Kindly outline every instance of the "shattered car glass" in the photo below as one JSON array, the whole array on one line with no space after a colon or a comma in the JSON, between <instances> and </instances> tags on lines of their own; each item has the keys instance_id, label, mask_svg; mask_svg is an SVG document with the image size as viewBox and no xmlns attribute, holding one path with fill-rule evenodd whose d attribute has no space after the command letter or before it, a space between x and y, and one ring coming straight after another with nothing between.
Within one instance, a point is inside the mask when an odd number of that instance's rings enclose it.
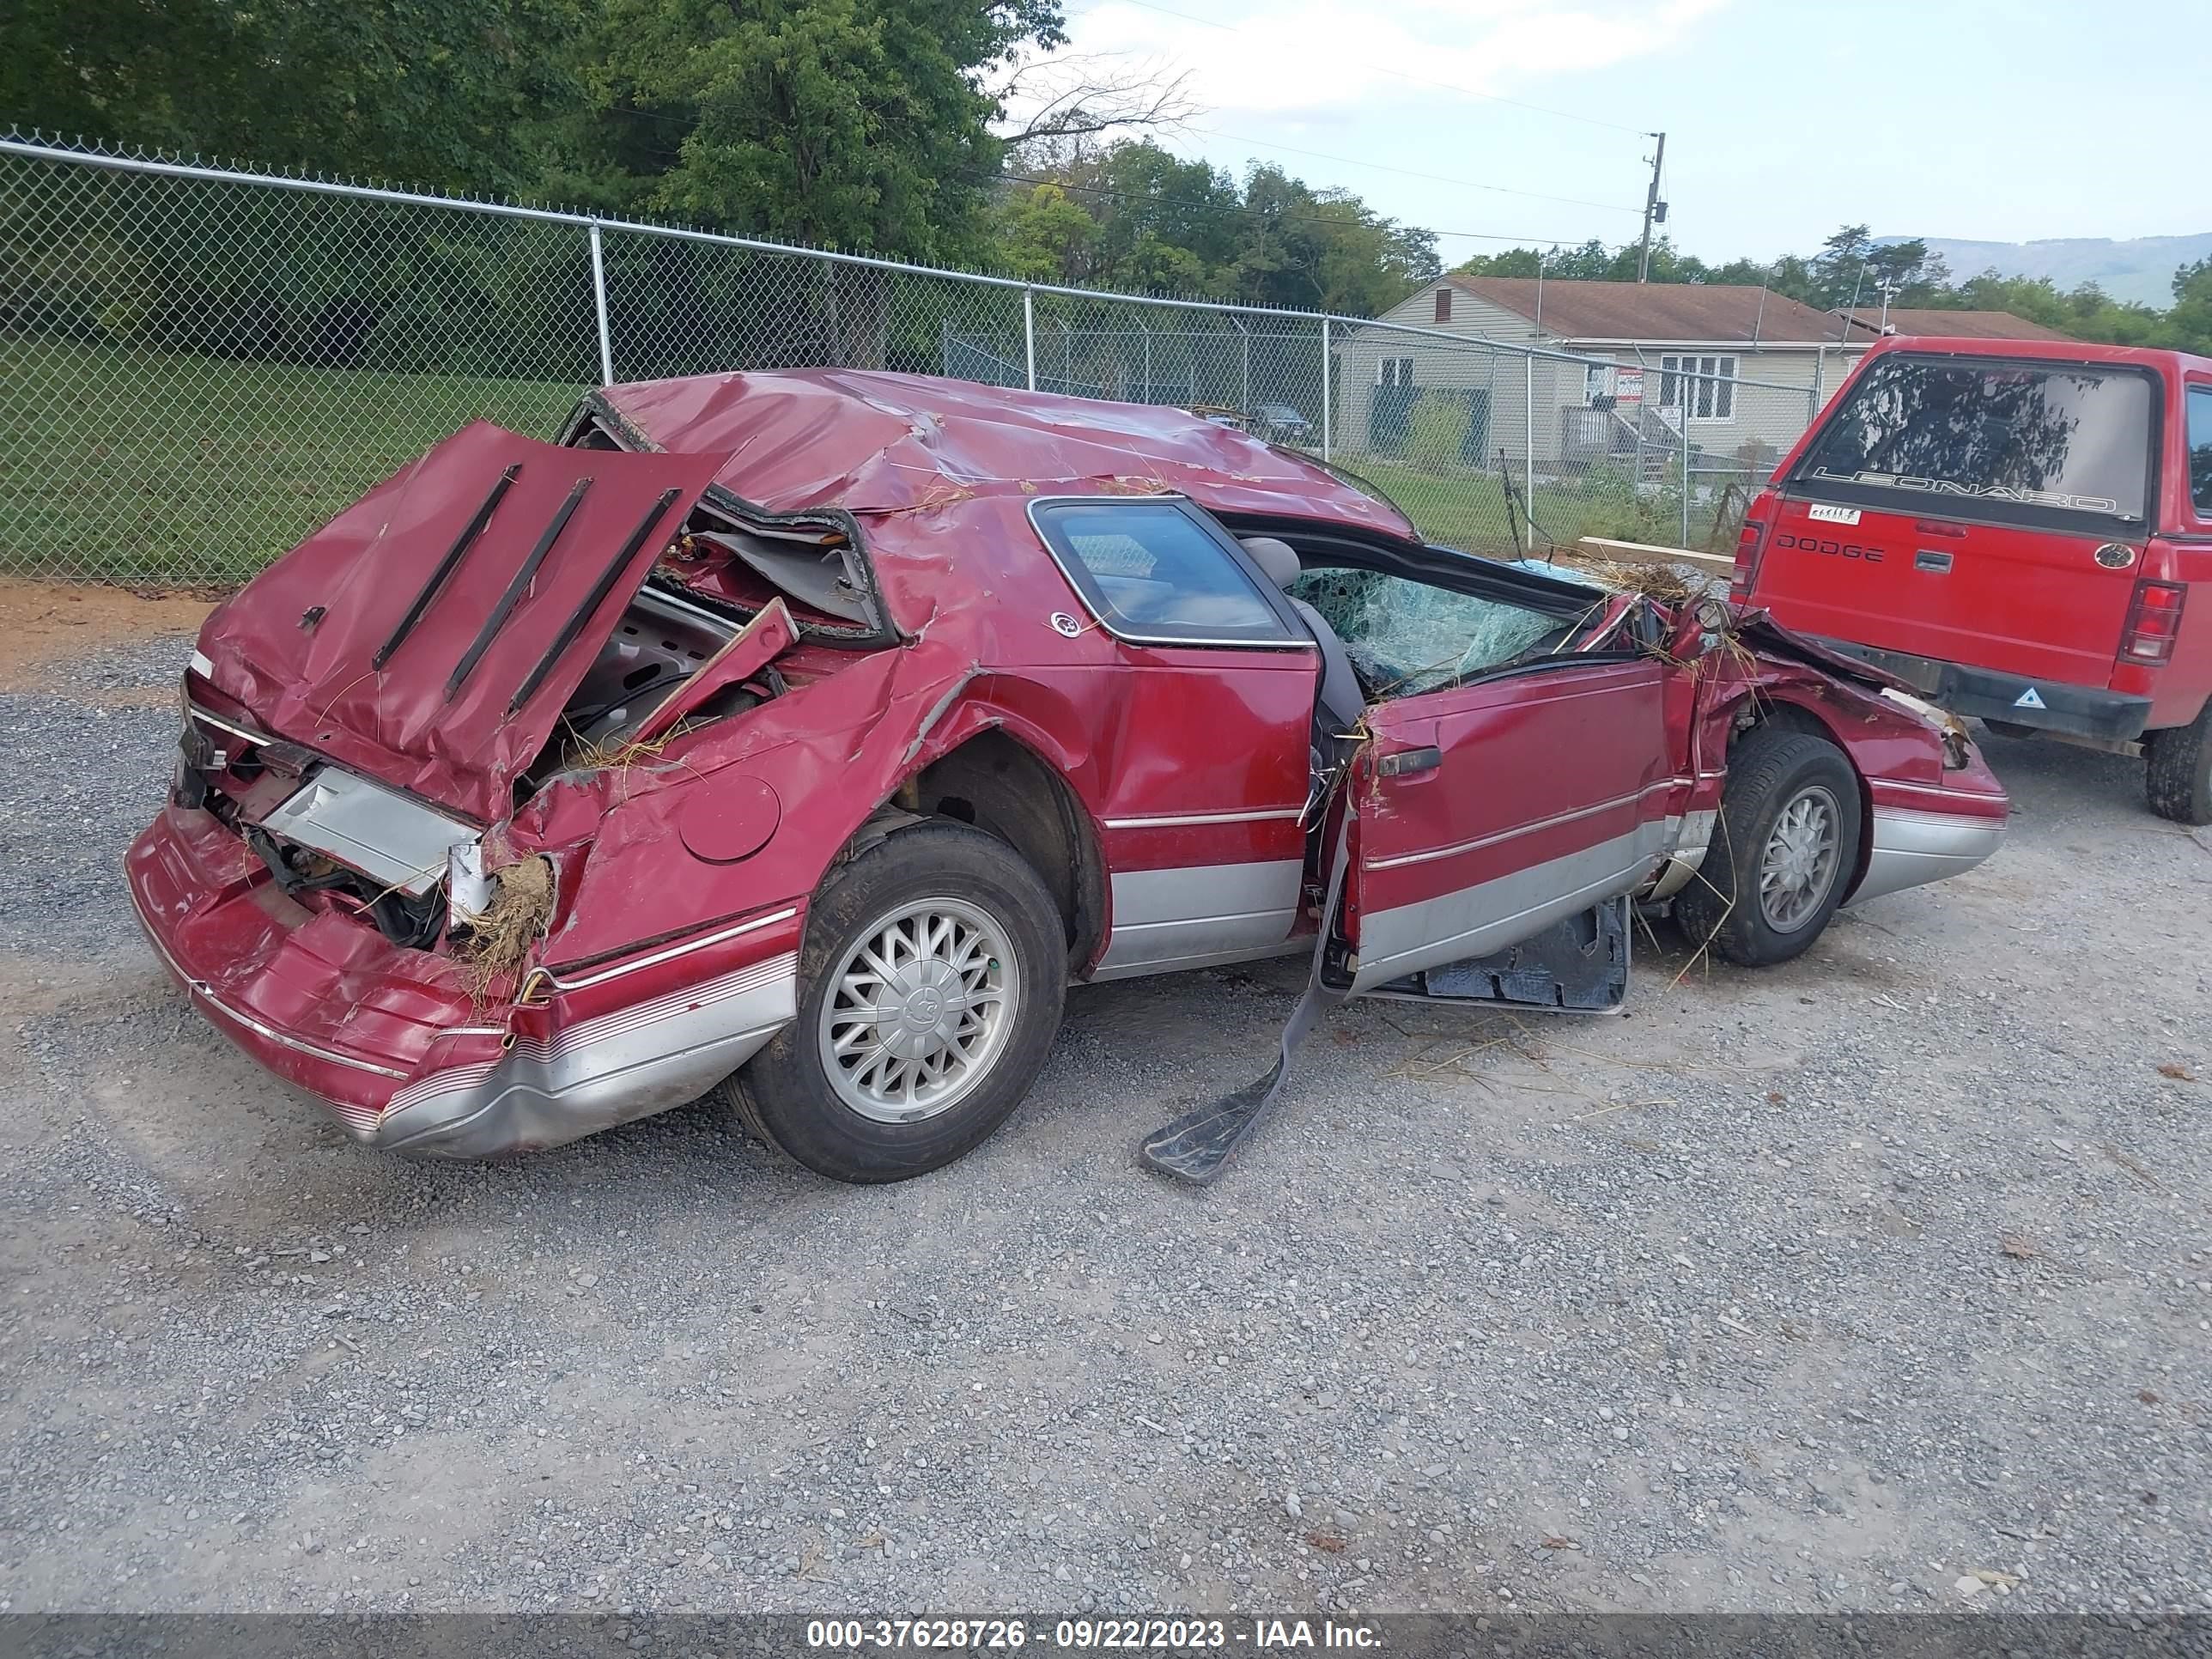
<instances>
[{"instance_id":1,"label":"shattered car glass","mask_svg":"<svg viewBox=\"0 0 2212 1659\"><path fill-rule=\"evenodd\" d=\"M1402 697L1429 690L1559 645L1573 632L1553 616L1370 570L1313 569L1302 573L1287 591L1317 611L1339 636L1370 697Z\"/></svg>"}]
</instances>

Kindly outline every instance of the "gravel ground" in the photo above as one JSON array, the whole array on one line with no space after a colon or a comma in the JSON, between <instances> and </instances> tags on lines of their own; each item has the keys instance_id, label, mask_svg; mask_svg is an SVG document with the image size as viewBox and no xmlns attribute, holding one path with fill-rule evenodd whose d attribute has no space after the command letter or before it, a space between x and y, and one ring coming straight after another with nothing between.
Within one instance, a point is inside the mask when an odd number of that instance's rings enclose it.
<instances>
[{"instance_id":1,"label":"gravel ground","mask_svg":"<svg viewBox=\"0 0 2212 1659\"><path fill-rule=\"evenodd\" d=\"M81 661L71 693L0 696L0 731L21 765L0 837L14 878L0 916L0 1154L9 1164L0 1255L0 1610L790 1609L2122 1609L2212 1607L2212 845L2146 816L2131 763L1991 738L2019 809L2012 845L1979 872L1848 913L1804 961L1764 973L1686 968L1670 934L1646 941L1626 1017L1547 1020L1354 1003L1317 1035L1279 1111L1219 1188L1193 1194L1139 1174L1133 1146L1168 1115L1260 1070L1298 978L1295 966L1079 989L1036 1094L995 1140L950 1171L892 1188L837 1188L777 1161L704 1104L501 1166L422 1166L359 1150L188 1012L131 925L115 861L161 792L174 721L162 692L186 646L156 638Z\"/></svg>"}]
</instances>

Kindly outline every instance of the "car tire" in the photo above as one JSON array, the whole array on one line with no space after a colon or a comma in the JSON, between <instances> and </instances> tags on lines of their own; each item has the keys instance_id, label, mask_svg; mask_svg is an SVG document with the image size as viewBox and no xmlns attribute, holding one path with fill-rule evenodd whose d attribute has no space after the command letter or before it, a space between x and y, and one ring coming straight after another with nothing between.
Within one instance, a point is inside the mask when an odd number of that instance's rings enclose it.
<instances>
[{"instance_id":1,"label":"car tire","mask_svg":"<svg viewBox=\"0 0 2212 1659\"><path fill-rule=\"evenodd\" d=\"M2157 816L2185 825L2202 826L2212 822L2212 702L2189 725L2153 731L2144 739L2146 796L2151 810Z\"/></svg>"},{"instance_id":2,"label":"car tire","mask_svg":"<svg viewBox=\"0 0 2212 1659\"><path fill-rule=\"evenodd\" d=\"M1720 811L1704 864L1676 901L1674 916L1692 942L1741 965L1762 966L1786 962L1802 953L1825 929L1850 884L1859 855L1863 815L1856 773L1843 751L1823 737L1782 728L1761 726L1739 740L1730 750Z\"/></svg>"},{"instance_id":3,"label":"car tire","mask_svg":"<svg viewBox=\"0 0 2212 1659\"><path fill-rule=\"evenodd\" d=\"M833 869L813 900L800 954L796 1018L722 1085L720 1093L750 1132L811 1170L840 1181L872 1184L912 1178L955 1161L996 1130L1024 1099L1048 1054L1060 1019L1066 969L1062 918L1040 877L1009 845L982 831L944 819L893 832Z\"/></svg>"}]
</instances>

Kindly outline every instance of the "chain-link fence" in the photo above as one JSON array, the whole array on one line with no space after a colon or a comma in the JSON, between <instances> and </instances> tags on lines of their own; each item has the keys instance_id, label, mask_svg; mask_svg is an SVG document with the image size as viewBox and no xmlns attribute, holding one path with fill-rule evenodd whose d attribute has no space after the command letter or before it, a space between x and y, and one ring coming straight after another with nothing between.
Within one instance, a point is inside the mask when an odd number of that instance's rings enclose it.
<instances>
[{"instance_id":1,"label":"chain-link fence","mask_svg":"<svg viewBox=\"0 0 2212 1659\"><path fill-rule=\"evenodd\" d=\"M73 149L10 137L0 153L0 574L135 583L218 584L242 580L437 439L476 416L548 435L586 386L706 372L817 365L891 369L1206 411L1370 478L1437 541L1506 554L1594 534L1679 545L1727 545L1748 494L1818 407L1818 387L1742 375L1741 356L1588 358L1363 319L1082 291L801 250L678 228Z\"/></svg>"}]
</instances>

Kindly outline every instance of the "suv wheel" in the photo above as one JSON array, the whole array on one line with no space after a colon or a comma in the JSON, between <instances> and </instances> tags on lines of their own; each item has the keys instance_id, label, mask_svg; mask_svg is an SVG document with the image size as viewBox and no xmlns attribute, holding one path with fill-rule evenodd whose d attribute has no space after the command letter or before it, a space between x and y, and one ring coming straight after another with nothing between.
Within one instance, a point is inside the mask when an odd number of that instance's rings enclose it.
<instances>
[{"instance_id":1,"label":"suv wheel","mask_svg":"<svg viewBox=\"0 0 2212 1659\"><path fill-rule=\"evenodd\" d=\"M801 951L797 1018L722 1087L748 1127L811 1170L850 1182L884 1182L921 1175L953 1161L990 1135L1021 1103L1048 1053L1060 1016L1066 965L1060 915L1036 873L1004 842L967 826L939 820L892 834L836 868L815 898Z\"/></svg>"},{"instance_id":2,"label":"suv wheel","mask_svg":"<svg viewBox=\"0 0 2212 1659\"><path fill-rule=\"evenodd\" d=\"M1675 903L1675 917L1691 939L1741 965L1778 964L1800 955L1820 936L1840 903L1857 861L1863 823L1858 781L1849 759L1831 741L1808 733L1763 726L1745 737L1731 750L1718 821L1703 866Z\"/></svg>"},{"instance_id":3,"label":"suv wheel","mask_svg":"<svg viewBox=\"0 0 2212 1659\"><path fill-rule=\"evenodd\" d=\"M2186 825L2199 826L2212 823L2212 702L2187 726L2152 731L2144 739L2146 793L2150 809L2160 817Z\"/></svg>"}]
</instances>

